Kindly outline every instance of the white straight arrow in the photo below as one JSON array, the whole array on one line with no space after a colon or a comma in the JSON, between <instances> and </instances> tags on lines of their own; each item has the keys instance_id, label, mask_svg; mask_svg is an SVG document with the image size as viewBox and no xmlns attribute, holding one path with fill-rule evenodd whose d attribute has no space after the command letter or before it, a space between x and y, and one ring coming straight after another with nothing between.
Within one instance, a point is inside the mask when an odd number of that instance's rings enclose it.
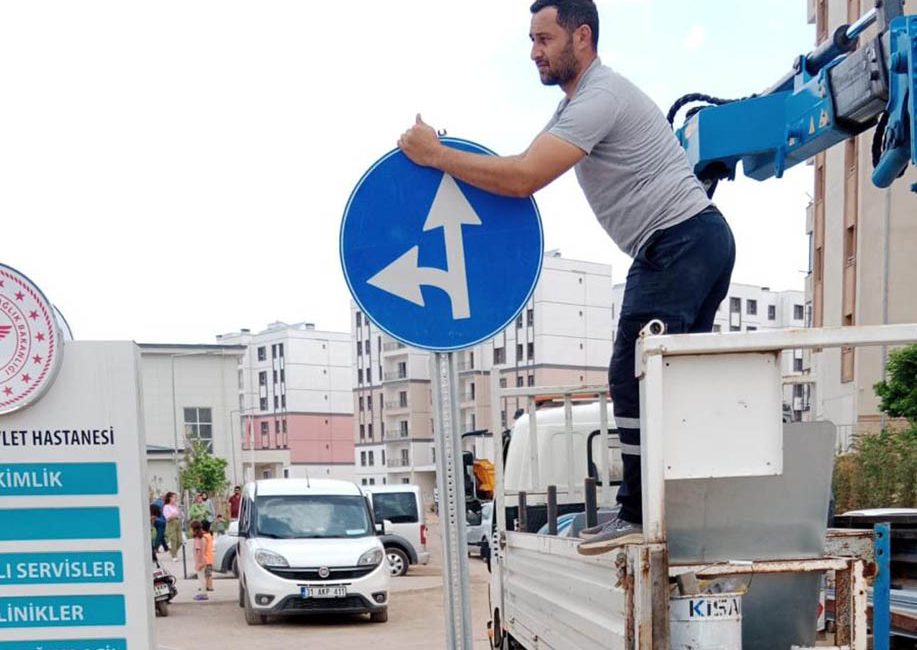
<instances>
[{"instance_id":1,"label":"white straight arrow","mask_svg":"<svg viewBox=\"0 0 917 650\"><path fill-rule=\"evenodd\" d=\"M453 320L471 318L462 229L462 225L481 225L480 219L451 176L444 174L423 226L424 232L443 227L448 271L431 267L419 267L418 262L419 247L414 246L369 279L369 284L420 306L425 306L420 286L424 285L437 287L446 292L450 299Z\"/></svg>"}]
</instances>

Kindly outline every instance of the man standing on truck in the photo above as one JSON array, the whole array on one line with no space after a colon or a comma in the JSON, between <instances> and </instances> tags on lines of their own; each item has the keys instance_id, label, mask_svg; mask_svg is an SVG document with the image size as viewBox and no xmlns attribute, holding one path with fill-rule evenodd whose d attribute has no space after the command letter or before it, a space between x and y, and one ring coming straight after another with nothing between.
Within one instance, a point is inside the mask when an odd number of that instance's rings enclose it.
<instances>
[{"instance_id":1,"label":"man standing on truck","mask_svg":"<svg viewBox=\"0 0 917 650\"><path fill-rule=\"evenodd\" d=\"M735 256L735 244L729 227L693 173L686 156L659 108L636 86L600 62L597 53L599 29L598 14L593 0L538 0L531 5L531 55L544 85L559 85L565 94L549 123L522 154L502 157L479 155L444 146L433 129L417 116L416 123L399 138L399 148L416 164L432 167L485 191L513 197L528 197L572 168L595 215L616 244L634 259L627 278L609 372L615 419L621 438L624 475L617 499L621 506L619 515L601 527L583 532L588 538L577 547L584 554L598 554L627 543L642 542L639 388L634 371L635 342L641 329L651 318L663 319L670 333L711 331L717 307L727 293Z\"/></svg>"}]
</instances>

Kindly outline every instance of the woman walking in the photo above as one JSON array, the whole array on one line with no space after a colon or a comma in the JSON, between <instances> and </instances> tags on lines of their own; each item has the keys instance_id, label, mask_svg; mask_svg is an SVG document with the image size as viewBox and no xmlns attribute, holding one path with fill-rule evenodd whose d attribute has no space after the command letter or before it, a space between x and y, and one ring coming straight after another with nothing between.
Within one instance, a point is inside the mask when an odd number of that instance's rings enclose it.
<instances>
[{"instance_id":1,"label":"woman walking","mask_svg":"<svg viewBox=\"0 0 917 650\"><path fill-rule=\"evenodd\" d=\"M166 520L166 538L170 554L174 562L178 560L178 552L182 545L182 525L183 513L181 508L178 504L177 495L173 492L168 492L165 497L165 504L163 508L163 515Z\"/></svg>"}]
</instances>

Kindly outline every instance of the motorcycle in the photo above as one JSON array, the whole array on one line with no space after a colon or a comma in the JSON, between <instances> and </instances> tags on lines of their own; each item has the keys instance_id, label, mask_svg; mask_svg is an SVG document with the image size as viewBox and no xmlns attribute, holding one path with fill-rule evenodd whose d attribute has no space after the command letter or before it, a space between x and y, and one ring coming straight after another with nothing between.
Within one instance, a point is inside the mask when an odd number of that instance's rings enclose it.
<instances>
[{"instance_id":1,"label":"motorcycle","mask_svg":"<svg viewBox=\"0 0 917 650\"><path fill-rule=\"evenodd\" d=\"M157 558L153 564L153 591L156 615L164 617L168 616L169 611L168 604L178 593L176 586L177 581L175 577L164 568L162 567Z\"/></svg>"}]
</instances>

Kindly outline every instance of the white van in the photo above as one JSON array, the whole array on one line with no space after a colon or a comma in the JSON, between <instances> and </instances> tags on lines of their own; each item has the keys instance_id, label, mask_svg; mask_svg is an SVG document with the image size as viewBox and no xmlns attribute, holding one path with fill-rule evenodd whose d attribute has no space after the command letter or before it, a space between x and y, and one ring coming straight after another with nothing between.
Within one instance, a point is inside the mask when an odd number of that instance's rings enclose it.
<instances>
[{"instance_id":1,"label":"white van","mask_svg":"<svg viewBox=\"0 0 917 650\"><path fill-rule=\"evenodd\" d=\"M238 528L239 605L244 608L246 622L250 625L264 624L269 616L321 613L369 613L373 622L386 622L390 578L384 550L378 534L384 531L384 525L375 525L368 500L356 485L345 481L323 479L268 479L247 483L243 489Z\"/></svg>"},{"instance_id":2,"label":"white van","mask_svg":"<svg viewBox=\"0 0 917 650\"><path fill-rule=\"evenodd\" d=\"M386 535L383 539L392 575L396 576L405 575L410 564L428 565L430 555L426 548L427 529L424 518L421 491L418 486L410 484L398 484L394 485L377 485L362 489L371 496L377 522L386 521Z\"/></svg>"}]
</instances>

